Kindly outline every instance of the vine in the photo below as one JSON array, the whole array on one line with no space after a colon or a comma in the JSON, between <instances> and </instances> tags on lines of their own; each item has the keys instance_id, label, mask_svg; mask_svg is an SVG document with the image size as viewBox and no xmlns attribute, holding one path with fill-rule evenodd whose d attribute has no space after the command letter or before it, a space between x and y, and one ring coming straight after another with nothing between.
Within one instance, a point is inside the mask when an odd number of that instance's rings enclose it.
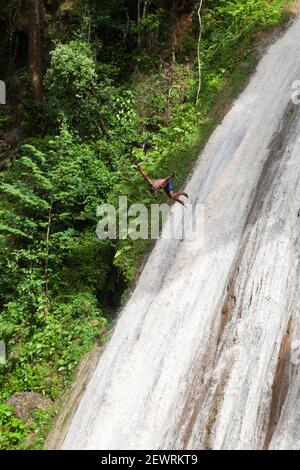
<instances>
[{"instance_id":1,"label":"vine","mask_svg":"<svg viewBox=\"0 0 300 470\"><path fill-rule=\"evenodd\" d=\"M196 103L198 105L200 93L201 91L202 79L201 60L200 54L201 52L201 48L202 30L202 26L201 11L203 3L203 0L200 0L199 4L198 9L199 29L198 45L197 49L198 65L198 74L199 78Z\"/></svg>"}]
</instances>

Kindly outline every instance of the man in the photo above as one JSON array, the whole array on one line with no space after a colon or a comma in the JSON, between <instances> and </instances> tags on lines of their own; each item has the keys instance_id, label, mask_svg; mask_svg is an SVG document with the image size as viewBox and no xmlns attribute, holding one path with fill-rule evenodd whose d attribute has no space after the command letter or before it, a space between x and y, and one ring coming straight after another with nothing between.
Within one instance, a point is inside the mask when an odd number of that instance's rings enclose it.
<instances>
[{"instance_id":1,"label":"man","mask_svg":"<svg viewBox=\"0 0 300 470\"><path fill-rule=\"evenodd\" d=\"M160 189L164 189L169 198L179 203L185 207L184 202L179 199L180 196L184 196L188 199L188 194L185 192L178 192L174 191L174 188L172 180L175 176L175 171L170 177L163 179L159 179L154 181L150 179L146 173L141 169L140 165L137 165L136 169L143 177L148 183L150 187L151 194L156 194Z\"/></svg>"}]
</instances>

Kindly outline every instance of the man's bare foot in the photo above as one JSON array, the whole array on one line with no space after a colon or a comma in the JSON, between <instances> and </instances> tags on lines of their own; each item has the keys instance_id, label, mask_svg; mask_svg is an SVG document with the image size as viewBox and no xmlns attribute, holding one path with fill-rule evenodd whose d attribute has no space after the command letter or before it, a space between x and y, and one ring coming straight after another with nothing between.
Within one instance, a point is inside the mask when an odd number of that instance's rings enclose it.
<instances>
[{"instance_id":1,"label":"man's bare foot","mask_svg":"<svg viewBox=\"0 0 300 470\"><path fill-rule=\"evenodd\" d=\"M179 199L176 199L176 201L182 205L182 206L186 208L186 206L184 202Z\"/></svg>"}]
</instances>

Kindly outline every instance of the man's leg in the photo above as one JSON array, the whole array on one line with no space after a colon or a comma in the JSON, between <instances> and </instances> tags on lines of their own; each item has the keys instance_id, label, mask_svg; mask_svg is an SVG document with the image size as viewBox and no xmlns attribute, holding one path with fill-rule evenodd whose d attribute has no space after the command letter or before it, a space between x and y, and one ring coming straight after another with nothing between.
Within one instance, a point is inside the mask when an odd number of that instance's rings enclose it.
<instances>
[{"instance_id":1,"label":"man's leg","mask_svg":"<svg viewBox=\"0 0 300 470\"><path fill-rule=\"evenodd\" d=\"M186 207L184 202L182 201L178 198L176 198L175 201L179 202L182 206Z\"/></svg>"},{"instance_id":2,"label":"man's leg","mask_svg":"<svg viewBox=\"0 0 300 470\"><path fill-rule=\"evenodd\" d=\"M171 191L172 192L168 192L170 193L168 194L171 199L177 202L178 202L185 207L185 206L184 202L179 199L180 195L183 195L187 193L183 193Z\"/></svg>"},{"instance_id":3,"label":"man's leg","mask_svg":"<svg viewBox=\"0 0 300 470\"><path fill-rule=\"evenodd\" d=\"M175 193L177 197L182 196L186 196L184 197L188 198L188 194L185 192L178 192L176 193Z\"/></svg>"}]
</instances>

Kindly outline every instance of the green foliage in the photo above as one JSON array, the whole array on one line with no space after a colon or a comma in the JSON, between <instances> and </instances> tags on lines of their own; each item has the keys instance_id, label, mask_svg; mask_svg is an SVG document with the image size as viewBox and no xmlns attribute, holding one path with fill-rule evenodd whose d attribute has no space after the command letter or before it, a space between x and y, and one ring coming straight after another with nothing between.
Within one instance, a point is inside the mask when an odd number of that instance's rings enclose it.
<instances>
[{"instance_id":1,"label":"green foliage","mask_svg":"<svg viewBox=\"0 0 300 470\"><path fill-rule=\"evenodd\" d=\"M4 404L0 404L0 450L21 450L24 446L24 441L28 434L30 427L19 419L13 415L13 407Z\"/></svg>"},{"instance_id":2,"label":"green foliage","mask_svg":"<svg viewBox=\"0 0 300 470\"><path fill-rule=\"evenodd\" d=\"M0 106L0 136L3 134L10 124L11 120L11 118L5 106L1 105Z\"/></svg>"},{"instance_id":3,"label":"green foliage","mask_svg":"<svg viewBox=\"0 0 300 470\"><path fill-rule=\"evenodd\" d=\"M51 54L51 64L47 71L45 78L45 87L47 98L46 110L48 115L50 128L56 122L57 124L66 123L79 132L81 136L102 136L101 121L103 126L108 118L107 111L110 110L111 102L114 98L114 90L111 86L111 81L109 77L109 69L102 67L97 68L94 56L91 48L89 44L80 40L74 40L67 44L58 44Z\"/></svg>"},{"instance_id":4,"label":"green foliage","mask_svg":"<svg viewBox=\"0 0 300 470\"><path fill-rule=\"evenodd\" d=\"M137 162L154 177L167 176L176 169L176 187L182 186L201 149L233 96L237 95L247 74L251 69L251 53L261 31L280 22L286 0L205 0L203 8L203 32L201 50L203 80L199 106L195 105L198 82L195 58L198 35L197 15L194 15L194 30L188 32L182 44L177 46L169 42L181 12L181 1L165 2L149 1L145 12L137 23L136 0L102 0L86 0L68 4L68 20L61 18L57 24L55 14L48 10L47 23L48 40L53 46L44 79L46 103L33 104L25 72L18 73L24 88L19 109L22 126L28 136L14 165L0 175L0 338L6 340L8 362L0 367L0 397L3 401L17 391L34 391L57 400L71 380L78 360L91 348L94 341L103 341L109 328L109 314L126 288L136 277L140 263L150 246L150 242L125 240L99 242L96 237L96 207L102 202L110 202L117 207L119 195L127 195L130 204L136 202L150 204L152 197L135 169ZM53 413L37 411L27 425L15 417L11 408L0 404L0 448L10 449L41 446ZM10 117L3 111L0 120L0 128L10 125ZM155 202L166 202L166 195L160 194ZM12 0L7 8L16 7L16 3ZM29 443L28 437L35 434L35 440Z\"/></svg>"},{"instance_id":5,"label":"green foliage","mask_svg":"<svg viewBox=\"0 0 300 470\"><path fill-rule=\"evenodd\" d=\"M26 328L25 324L21 330L19 325L15 326L9 314L13 306L4 315L2 326L2 335L7 338L7 343L9 351L16 347L16 333L18 333L18 350L11 353L7 366L8 371L13 362L14 368L13 376L8 372L8 380L2 386L3 396L8 395L11 389L27 391L34 391L49 396L54 399L58 397L63 387L70 377L81 356L90 349L94 340L106 330L107 322L101 315L94 296L88 292L59 297L51 305L47 312L43 312L42 328ZM13 327L18 329L12 337Z\"/></svg>"},{"instance_id":6,"label":"green foliage","mask_svg":"<svg viewBox=\"0 0 300 470\"><path fill-rule=\"evenodd\" d=\"M216 122L215 116L209 114L217 99L230 99L230 93L236 94L245 76L245 71L251 70L251 49L257 38L257 28L265 29L276 24L280 21L283 9L286 4L285 0L275 0L271 2L264 0L220 0L215 2L207 1L203 8L203 35L201 51L203 78L199 107L195 106L198 77L193 63L187 64L174 63L157 72L147 74L139 72L134 75L134 88L138 113L138 126L136 130L136 144L132 151L133 162L143 162L143 167L154 175L168 175L176 167L177 173L176 183L179 187L186 178L199 149L205 142ZM134 280L141 255L148 249L149 243L142 241L134 242L128 240L117 243L118 250L114 263L129 283ZM119 191L128 195L131 202L142 202L147 203L150 199L141 181L136 176L134 170L130 168L126 175L126 185L119 184ZM190 41L195 56L197 34ZM127 179L134 182L128 188ZM242 69L238 64L242 61Z\"/></svg>"},{"instance_id":7,"label":"green foliage","mask_svg":"<svg viewBox=\"0 0 300 470\"><path fill-rule=\"evenodd\" d=\"M99 336L106 328L107 323L101 313L96 296L105 287L109 291L112 254L111 244L98 242L94 233L96 220L95 215L97 205L106 199L111 182L110 172L92 148L76 139L65 127L58 136L39 140L39 151L35 142L23 146L21 156L10 171L1 174L0 246L2 254L0 262L1 284L0 304L2 309L0 327L0 337L6 341L9 359L5 366L1 366L4 373L0 379L0 387L3 397L8 397L13 390L36 391L57 398L64 387L80 358L92 345L94 338Z\"/></svg>"},{"instance_id":8,"label":"green foliage","mask_svg":"<svg viewBox=\"0 0 300 470\"><path fill-rule=\"evenodd\" d=\"M64 117L68 117L71 122L80 119L80 111L85 107L91 96L96 85L96 71L91 49L87 43L80 41L72 41L68 44L58 44L55 49L51 52L51 65L46 74L45 79L45 87L48 95L49 109L58 121L62 121Z\"/></svg>"},{"instance_id":9,"label":"green foliage","mask_svg":"<svg viewBox=\"0 0 300 470\"><path fill-rule=\"evenodd\" d=\"M276 0L272 1L260 0L218 0L213 2L209 1L205 13L203 26L202 58L205 69L209 69L222 74L222 69L228 72L233 70L239 60L249 57L249 45L251 45L252 40L256 41L255 34L257 28L264 29L276 24L280 21L283 8L286 4L286 0Z\"/></svg>"},{"instance_id":10,"label":"green foliage","mask_svg":"<svg viewBox=\"0 0 300 470\"><path fill-rule=\"evenodd\" d=\"M30 418L26 423L14 415L14 407L0 403L0 450L25 450L29 448L32 449L40 449L46 437L45 433L48 429L51 422L52 414L48 412L38 409L33 412Z\"/></svg>"}]
</instances>

